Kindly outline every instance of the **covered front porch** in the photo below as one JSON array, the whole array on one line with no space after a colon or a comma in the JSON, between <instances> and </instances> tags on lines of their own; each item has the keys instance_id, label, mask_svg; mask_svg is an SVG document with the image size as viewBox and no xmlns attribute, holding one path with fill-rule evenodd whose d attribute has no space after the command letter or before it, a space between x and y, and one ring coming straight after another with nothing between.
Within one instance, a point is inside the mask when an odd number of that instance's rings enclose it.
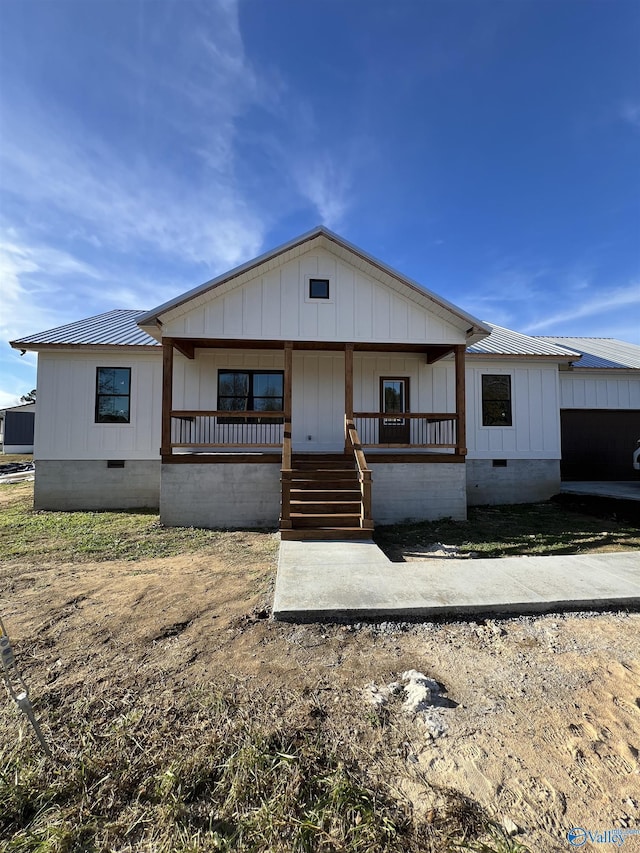
<instances>
[{"instance_id":1,"label":"covered front porch","mask_svg":"<svg viewBox=\"0 0 640 853\"><path fill-rule=\"evenodd\" d=\"M191 507L206 501L223 511L203 514L202 526L253 526L278 522L283 538L370 538L373 523L443 515L462 517L466 509L465 472L465 346L460 344L416 344L181 338L163 338L162 441L163 495L160 514L175 520L176 492L192 495ZM238 514L228 510L239 499L243 506Z\"/></svg>"}]
</instances>

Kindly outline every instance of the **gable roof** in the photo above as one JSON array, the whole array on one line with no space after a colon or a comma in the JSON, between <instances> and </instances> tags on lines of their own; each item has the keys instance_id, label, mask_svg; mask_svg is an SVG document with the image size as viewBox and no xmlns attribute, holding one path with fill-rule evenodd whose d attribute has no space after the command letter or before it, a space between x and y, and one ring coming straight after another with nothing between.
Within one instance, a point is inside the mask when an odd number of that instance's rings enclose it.
<instances>
[{"instance_id":1,"label":"gable roof","mask_svg":"<svg viewBox=\"0 0 640 853\"><path fill-rule=\"evenodd\" d=\"M568 347L582 355L580 362L576 366L581 368L602 369L640 369L640 346L612 338L573 337L539 336L539 339Z\"/></svg>"},{"instance_id":2,"label":"gable roof","mask_svg":"<svg viewBox=\"0 0 640 853\"><path fill-rule=\"evenodd\" d=\"M157 335L157 329L165 316L199 300L217 289L225 292L248 281L259 274L259 268L286 262L313 248L323 248L329 250L345 261L359 265L372 277L405 291L411 291L407 295L430 310L465 330L470 340L476 340L488 334L490 330L478 319L370 255L323 226L319 226L282 245L164 303L141 316L138 321L141 327L148 329L150 334Z\"/></svg>"},{"instance_id":3,"label":"gable roof","mask_svg":"<svg viewBox=\"0 0 640 853\"><path fill-rule=\"evenodd\" d=\"M471 345L467 348L467 353L473 355L535 357L545 357L571 361L579 359L580 353L571 349L567 346L557 344L550 340L530 336L493 324L485 323L491 330L490 336Z\"/></svg>"},{"instance_id":4,"label":"gable roof","mask_svg":"<svg viewBox=\"0 0 640 853\"><path fill-rule=\"evenodd\" d=\"M59 346L159 346L158 342L139 327L137 321L143 312L137 310L118 309L18 339L10 342L11 346L17 349L36 349Z\"/></svg>"}]
</instances>

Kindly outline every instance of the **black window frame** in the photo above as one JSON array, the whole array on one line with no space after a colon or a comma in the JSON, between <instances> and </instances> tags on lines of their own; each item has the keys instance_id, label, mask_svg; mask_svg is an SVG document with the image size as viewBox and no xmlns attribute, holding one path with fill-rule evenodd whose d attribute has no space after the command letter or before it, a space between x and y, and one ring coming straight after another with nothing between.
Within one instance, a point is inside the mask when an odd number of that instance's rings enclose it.
<instances>
[{"instance_id":1,"label":"black window frame","mask_svg":"<svg viewBox=\"0 0 640 853\"><path fill-rule=\"evenodd\" d=\"M482 427L513 427L513 390L512 376L508 374L499 374L488 373L482 374L481 385ZM507 394L503 396L488 396L489 391L487 387L489 379L493 384L497 380L507 381Z\"/></svg>"},{"instance_id":2,"label":"black window frame","mask_svg":"<svg viewBox=\"0 0 640 853\"><path fill-rule=\"evenodd\" d=\"M330 300L330 278L310 277L309 280L309 299L318 300ZM319 284L326 285L326 294L314 294L314 285L321 285Z\"/></svg>"},{"instance_id":3,"label":"black window frame","mask_svg":"<svg viewBox=\"0 0 640 853\"><path fill-rule=\"evenodd\" d=\"M94 422L101 425L110 424L122 425L131 423L131 368L120 366L98 366L96 369L96 390L95 399ZM128 392L124 394L106 393L101 391L100 376L100 371L126 371L128 375ZM110 419L100 416L100 403L102 399L107 397L116 398L122 398L127 400L127 415L126 419Z\"/></svg>"},{"instance_id":4,"label":"black window frame","mask_svg":"<svg viewBox=\"0 0 640 853\"><path fill-rule=\"evenodd\" d=\"M220 382L222 374L233 374L248 375L247 408L243 410L249 412L272 411L284 411L284 370L270 369L255 369L219 368L217 378L217 411L224 411L220 400L227 399L238 399L240 395L220 394ZM254 379L255 375L274 375L282 378L282 394L276 395L254 394ZM263 423L280 424L284 422L284 418L249 418L238 416L227 417L218 415L218 424L244 424L248 423L259 424ZM259 399L267 399L280 400L280 408L276 410L258 410L254 408L256 396Z\"/></svg>"}]
</instances>

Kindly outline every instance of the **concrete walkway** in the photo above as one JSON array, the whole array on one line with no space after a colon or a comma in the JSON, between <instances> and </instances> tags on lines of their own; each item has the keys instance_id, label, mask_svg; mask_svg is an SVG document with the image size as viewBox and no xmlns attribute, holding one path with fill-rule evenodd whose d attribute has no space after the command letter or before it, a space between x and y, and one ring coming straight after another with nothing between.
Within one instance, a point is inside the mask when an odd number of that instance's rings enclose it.
<instances>
[{"instance_id":1,"label":"concrete walkway","mask_svg":"<svg viewBox=\"0 0 640 853\"><path fill-rule=\"evenodd\" d=\"M629 481L614 481L610 482L604 481L586 481L582 482L578 481L566 481L561 484L561 493L574 494L601 497L613 498L623 500L640 501L640 479Z\"/></svg>"},{"instance_id":2,"label":"concrete walkway","mask_svg":"<svg viewBox=\"0 0 640 853\"><path fill-rule=\"evenodd\" d=\"M326 621L382 618L396 620L437 617L447 615L511 614L606 607L636 608L640 606L640 551L556 557L511 557L499 559L451 559L431 558L418 562L392 563L373 542L306 542L282 541L280 548L273 612L275 619L294 621Z\"/></svg>"}]
</instances>

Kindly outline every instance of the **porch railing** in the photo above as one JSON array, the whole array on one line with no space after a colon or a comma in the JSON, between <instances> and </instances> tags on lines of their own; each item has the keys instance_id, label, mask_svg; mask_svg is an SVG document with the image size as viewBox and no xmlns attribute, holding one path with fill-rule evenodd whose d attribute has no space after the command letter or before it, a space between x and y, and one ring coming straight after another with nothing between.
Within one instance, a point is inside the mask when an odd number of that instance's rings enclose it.
<instances>
[{"instance_id":1,"label":"porch railing","mask_svg":"<svg viewBox=\"0 0 640 853\"><path fill-rule=\"evenodd\" d=\"M400 413L396 414L375 412L354 412L354 422L361 439L362 447L453 449L458 449L458 415L454 413ZM389 433L395 433L393 439L389 438Z\"/></svg>"},{"instance_id":2,"label":"porch railing","mask_svg":"<svg viewBox=\"0 0 640 853\"><path fill-rule=\"evenodd\" d=\"M287 529L292 528L291 514L292 461L291 428L291 419L285 419L282 446L281 483L281 508L280 527Z\"/></svg>"},{"instance_id":3,"label":"porch railing","mask_svg":"<svg viewBox=\"0 0 640 853\"><path fill-rule=\"evenodd\" d=\"M268 448L283 448L283 470L290 470L291 438L291 423L287 421L284 411L269 412L181 410L172 410L170 414L171 422L171 448ZM358 437L359 448L391 448L458 449L458 415L454 413L404 413L356 412L350 422ZM349 438L345 424L345 438ZM288 451L289 461L284 457Z\"/></svg>"},{"instance_id":4,"label":"porch railing","mask_svg":"<svg viewBox=\"0 0 640 853\"><path fill-rule=\"evenodd\" d=\"M263 448L282 446L284 429L284 412L280 411L256 412L232 411L172 410L171 415L171 448L191 448L240 447L254 446Z\"/></svg>"},{"instance_id":5,"label":"porch railing","mask_svg":"<svg viewBox=\"0 0 640 853\"><path fill-rule=\"evenodd\" d=\"M354 420L345 415L345 451L353 453L361 491L361 502L360 527L366 529L373 529L372 506L372 494L371 471L368 467L366 459Z\"/></svg>"}]
</instances>

